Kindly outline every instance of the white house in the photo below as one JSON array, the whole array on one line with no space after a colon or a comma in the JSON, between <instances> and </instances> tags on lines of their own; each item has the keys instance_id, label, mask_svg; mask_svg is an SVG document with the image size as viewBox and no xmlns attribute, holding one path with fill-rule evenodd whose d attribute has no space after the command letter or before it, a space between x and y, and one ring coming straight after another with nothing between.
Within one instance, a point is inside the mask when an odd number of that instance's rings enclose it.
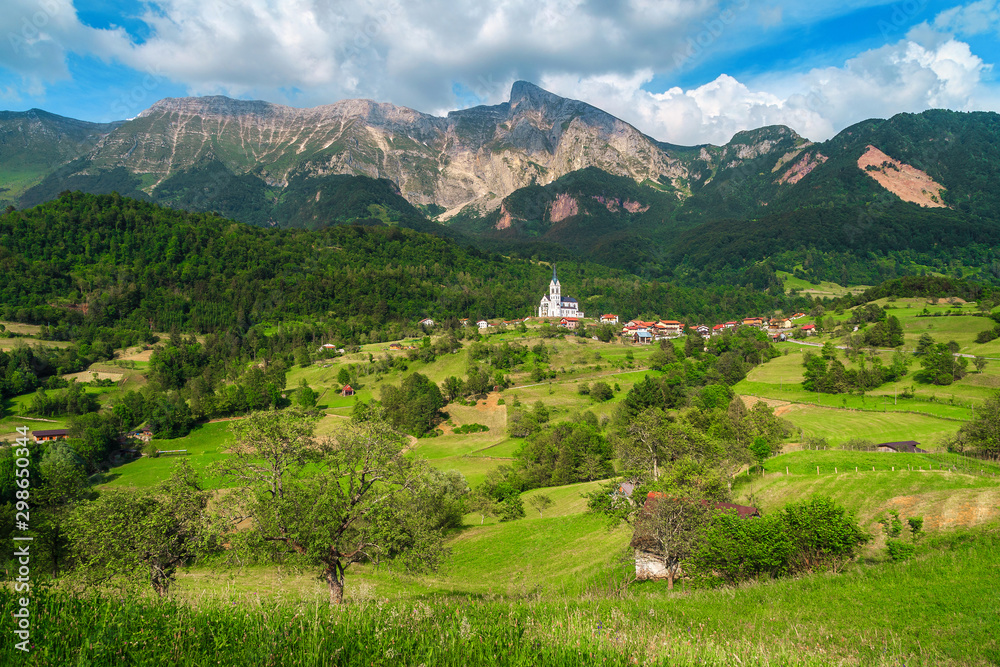
<instances>
[{"instance_id":1,"label":"white house","mask_svg":"<svg viewBox=\"0 0 1000 667\"><path fill-rule=\"evenodd\" d=\"M476 322L479 329L487 329L490 325L488 321L484 320L480 320Z\"/></svg>"},{"instance_id":2,"label":"white house","mask_svg":"<svg viewBox=\"0 0 1000 667\"><path fill-rule=\"evenodd\" d=\"M429 318L425 318L421 320L420 319L419 325L423 326L424 327L433 327L435 324L433 319Z\"/></svg>"},{"instance_id":3,"label":"white house","mask_svg":"<svg viewBox=\"0 0 1000 667\"><path fill-rule=\"evenodd\" d=\"M620 321L618 315L614 314L603 314L600 320L602 324L616 324Z\"/></svg>"},{"instance_id":4,"label":"white house","mask_svg":"<svg viewBox=\"0 0 1000 667\"><path fill-rule=\"evenodd\" d=\"M555 317L559 318L568 317L582 318L584 314L579 308L578 302L575 298L561 296L561 286L556 273L555 265L553 265L553 275L550 285L548 294L542 297L538 311L538 317Z\"/></svg>"}]
</instances>

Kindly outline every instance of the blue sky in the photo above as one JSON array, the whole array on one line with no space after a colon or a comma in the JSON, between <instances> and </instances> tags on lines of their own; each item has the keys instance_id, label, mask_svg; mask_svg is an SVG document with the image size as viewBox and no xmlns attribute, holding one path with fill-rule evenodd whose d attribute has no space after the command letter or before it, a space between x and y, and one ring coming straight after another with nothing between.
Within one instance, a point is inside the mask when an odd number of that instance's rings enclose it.
<instances>
[{"instance_id":1,"label":"blue sky","mask_svg":"<svg viewBox=\"0 0 1000 667\"><path fill-rule=\"evenodd\" d=\"M630 122L657 139L679 143L725 142L736 131L765 124L785 123L808 138L821 140L862 119L936 107L964 110L1000 110L994 63L1000 60L1000 0L961 2L945 0L815 0L807 3L778 0L507 0L490 3L468 0L341 0L160 0L156 2L93 0L4 0L0 20L8 31L0 45L0 108L20 111L34 107L97 122L133 117L163 97L218 94L310 107L356 97L378 99L436 114L471 105L506 101L512 81L524 78L563 96L583 99Z\"/></svg>"}]
</instances>

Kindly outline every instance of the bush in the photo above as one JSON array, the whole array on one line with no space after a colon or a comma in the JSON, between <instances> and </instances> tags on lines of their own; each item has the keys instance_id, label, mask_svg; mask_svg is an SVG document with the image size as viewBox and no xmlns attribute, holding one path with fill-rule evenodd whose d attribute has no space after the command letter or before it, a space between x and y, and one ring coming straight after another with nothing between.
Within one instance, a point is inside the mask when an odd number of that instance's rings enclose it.
<instances>
[{"instance_id":1,"label":"bush","mask_svg":"<svg viewBox=\"0 0 1000 667\"><path fill-rule=\"evenodd\" d=\"M816 497L811 499L788 504L782 511L783 519L795 544L794 554L789 564L791 572L813 571L830 569L836 571L855 556L859 548L870 540L870 536L860 528L855 519L846 509L829 498Z\"/></svg>"},{"instance_id":2,"label":"bush","mask_svg":"<svg viewBox=\"0 0 1000 667\"><path fill-rule=\"evenodd\" d=\"M794 544L780 513L754 519L743 519L733 510L714 515L703 533L701 542L688 564L696 580L703 584L736 584L762 576L776 577L785 573L794 550Z\"/></svg>"},{"instance_id":3,"label":"bush","mask_svg":"<svg viewBox=\"0 0 1000 667\"><path fill-rule=\"evenodd\" d=\"M907 542L900 539L891 538L887 540L886 545L890 559L894 562L900 562L909 559L915 554L916 546L911 542Z\"/></svg>"},{"instance_id":4,"label":"bush","mask_svg":"<svg viewBox=\"0 0 1000 667\"><path fill-rule=\"evenodd\" d=\"M525 513L522 498L518 495L511 495L499 502L497 508L497 517L500 522L512 521L525 517Z\"/></svg>"},{"instance_id":5,"label":"bush","mask_svg":"<svg viewBox=\"0 0 1000 667\"><path fill-rule=\"evenodd\" d=\"M463 434L485 432L489 431L488 427L484 425L476 423L462 425L454 429L454 434Z\"/></svg>"},{"instance_id":6,"label":"bush","mask_svg":"<svg viewBox=\"0 0 1000 667\"><path fill-rule=\"evenodd\" d=\"M606 382L599 381L592 386L590 392L591 397L600 402L603 402L611 399L614 395L610 386Z\"/></svg>"}]
</instances>

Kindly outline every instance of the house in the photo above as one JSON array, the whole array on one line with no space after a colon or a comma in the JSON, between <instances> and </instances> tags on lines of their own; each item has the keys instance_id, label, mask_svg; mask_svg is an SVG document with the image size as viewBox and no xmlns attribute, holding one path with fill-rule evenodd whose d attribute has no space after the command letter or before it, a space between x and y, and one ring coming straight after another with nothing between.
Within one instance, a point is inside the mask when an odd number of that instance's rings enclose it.
<instances>
[{"instance_id":1,"label":"house","mask_svg":"<svg viewBox=\"0 0 1000 667\"><path fill-rule=\"evenodd\" d=\"M774 329L787 329L793 326L791 319L786 317L778 317L776 318L772 318L769 322L769 328Z\"/></svg>"},{"instance_id":2,"label":"house","mask_svg":"<svg viewBox=\"0 0 1000 667\"><path fill-rule=\"evenodd\" d=\"M801 327L801 330L808 335L814 335L816 332L816 328L814 324L808 324Z\"/></svg>"},{"instance_id":3,"label":"house","mask_svg":"<svg viewBox=\"0 0 1000 667\"><path fill-rule=\"evenodd\" d=\"M542 297L538 311L538 317L574 317L581 318L585 315L579 308L578 301L574 298L561 296L561 285L557 277L555 265L553 265L553 274L550 284L548 294Z\"/></svg>"},{"instance_id":4,"label":"house","mask_svg":"<svg viewBox=\"0 0 1000 667\"><path fill-rule=\"evenodd\" d=\"M718 324L713 327L712 332L712 336L720 335L724 332L728 325L722 324Z\"/></svg>"},{"instance_id":5,"label":"house","mask_svg":"<svg viewBox=\"0 0 1000 667\"><path fill-rule=\"evenodd\" d=\"M617 324L619 321L619 317L615 314L605 314L601 316L600 321L603 324Z\"/></svg>"},{"instance_id":6,"label":"house","mask_svg":"<svg viewBox=\"0 0 1000 667\"><path fill-rule=\"evenodd\" d=\"M725 328L734 328L738 326L738 323L735 321L729 321L724 324Z\"/></svg>"},{"instance_id":7,"label":"house","mask_svg":"<svg viewBox=\"0 0 1000 667\"><path fill-rule=\"evenodd\" d=\"M703 338L709 338L712 332L710 328L706 325L702 324L694 328Z\"/></svg>"},{"instance_id":8,"label":"house","mask_svg":"<svg viewBox=\"0 0 1000 667\"><path fill-rule=\"evenodd\" d=\"M392 343L388 346L390 350L402 350L403 346L399 343Z\"/></svg>"},{"instance_id":9,"label":"house","mask_svg":"<svg viewBox=\"0 0 1000 667\"><path fill-rule=\"evenodd\" d=\"M342 395L346 397L355 395L355 390L349 385L345 385L341 392Z\"/></svg>"},{"instance_id":10,"label":"house","mask_svg":"<svg viewBox=\"0 0 1000 667\"><path fill-rule=\"evenodd\" d=\"M640 525L636 528L629 546L634 549L636 576L638 580L661 579L668 579L672 569L675 577L682 574L679 563L666 563L654 552L655 544L648 535L643 534ZM750 506L745 506L728 503L712 503L706 500L701 500L702 505L718 511L735 511L739 517L744 519L760 517L760 513L757 508ZM647 496L645 504L642 511L647 513L652 511L657 501L667 495L657 492L650 492Z\"/></svg>"},{"instance_id":11,"label":"house","mask_svg":"<svg viewBox=\"0 0 1000 667\"><path fill-rule=\"evenodd\" d=\"M744 318L742 322L743 326L751 326L760 327L764 326L765 322L763 318Z\"/></svg>"},{"instance_id":12,"label":"house","mask_svg":"<svg viewBox=\"0 0 1000 667\"><path fill-rule=\"evenodd\" d=\"M653 341L653 335L648 331L644 330L640 330L635 333L633 337L633 341L637 343L647 344L651 344Z\"/></svg>"},{"instance_id":13,"label":"house","mask_svg":"<svg viewBox=\"0 0 1000 667\"><path fill-rule=\"evenodd\" d=\"M575 317L564 317L559 321L559 326L564 327L568 329L575 329L579 328L580 324L580 319Z\"/></svg>"},{"instance_id":14,"label":"house","mask_svg":"<svg viewBox=\"0 0 1000 667\"><path fill-rule=\"evenodd\" d=\"M477 321L477 326L480 330L487 329L490 325L489 321L484 320L481 320Z\"/></svg>"},{"instance_id":15,"label":"house","mask_svg":"<svg viewBox=\"0 0 1000 667\"><path fill-rule=\"evenodd\" d=\"M147 426L140 429L126 433L126 438L133 439L137 439L145 443L151 442L153 438L153 431Z\"/></svg>"},{"instance_id":16,"label":"house","mask_svg":"<svg viewBox=\"0 0 1000 667\"><path fill-rule=\"evenodd\" d=\"M461 318L459 321L462 326L468 326L469 322L469 318Z\"/></svg>"},{"instance_id":17,"label":"house","mask_svg":"<svg viewBox=\"0 0 1000 667\"><path fill-rule=\"evenodd\" d=\"M673 334L679 334L683 332L685 325L679 321L669 320L664 321L662 320L657 324L663 325L664 329L669 332Z\"/></svg>"},{"instance_id":18,"label":"house","mask_svg":"<svg viewBox=\"0 0 1000 667\"><path fill-rule=\"evenodd\" d=\"M798 312L793 315L791 319L799 319L805 316L805 314L801 312Z\"/></svg>"},{"instance_id":19,"label":"house","mask_svg":"<svg viewBox=\"0 0 1000 667\"><path fill-rule=\"evenodd\" d=\"M418 324L424 327L433 327L435 324L433 319L429 318L425 318L420 320Z\"/></svg>"},{"instance_id":20,"label":"house","mask_svg":"<svg viewBox=\"0 0 1000 667\"><path fill-rule=\"evenodd\" d=\"M335 344L330 343L326 343L321 346L321 350L336 350L337 348Z\"/></svg>"},{"instance_id":21,"label":"house","mask_svg":"<svg viewBox=\"0 0 1000 667\"><path fill-rule=\"evenodd\" d=\"M69 429L52 429L50 430L44 430L32 431L31 435L36 443L59 440L65 440L69 438Z\"/></svg>"},{"instance_id":22,"label":"house","mask_svg":"<svg viewBox=\"0 0 1000 667\"><path fill-rule=\"evenodd\" d=\"M616 490L614 495L627 498L631 497L632 493L637 485L634 481L625 481L620 484Z\"/></svg>"},{"instance_id":23,"label":"house","mask_svg":"<svg viewBox=\"0 0 1000 667\"><path fill-rule=\"evenodd\" d=\"M883 443L876 445L876 451L881 452L926 453L928 451L917 447L920 443L916 441L901 441L899 442L893 442Z\"/></svg>"}]
</instances>

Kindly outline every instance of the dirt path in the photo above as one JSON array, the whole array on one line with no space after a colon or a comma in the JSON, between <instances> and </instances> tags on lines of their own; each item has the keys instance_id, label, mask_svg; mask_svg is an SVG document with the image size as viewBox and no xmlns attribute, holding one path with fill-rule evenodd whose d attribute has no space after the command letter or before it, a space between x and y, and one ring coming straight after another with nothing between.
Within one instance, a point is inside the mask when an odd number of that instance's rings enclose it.
<instances>
[{"instance_id":1,"label":"dirt path","mask_svg":"<svg viewBox=\"0 0 1000 667\"><path fill-rule=\"evenodd\" d=\"M774 409L775 416L781 416L789 412L802 408L802 404L796 404L786 401L775 399L762 398L748 395L741 395L740 397L743 401L746 407L750 409L757 403L762 402Z\"/></svg>"}]
</instances>

